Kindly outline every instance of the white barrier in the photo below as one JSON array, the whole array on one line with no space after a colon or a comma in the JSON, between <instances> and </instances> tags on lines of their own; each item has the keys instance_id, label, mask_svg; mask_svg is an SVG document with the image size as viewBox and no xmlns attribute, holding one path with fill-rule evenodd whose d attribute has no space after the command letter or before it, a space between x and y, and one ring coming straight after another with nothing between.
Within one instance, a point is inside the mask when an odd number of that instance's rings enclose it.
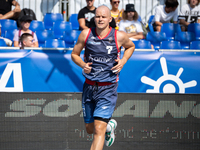
<instances>
[{"instance_id":1,"label":"white barrier","mask_svg":"<svg viewBox=\"0 0 200 150\"><path fill-rule=\"evenodd\" d=\"M71 14L78 13L80 9L86 6L86 0L16 0L19 2L21 9L25 8L29 8L33 10L36 14L37 18L37 20L42 21L46 13L62 13L62 7L63 9L65 8L68 10L67 11L64 16L67 15L68 15L68 17L64 17L64 20L68 20L66 19L69 18ZM155 8L156 6L160 4L164 4L164 0L120 0L119 9L125 9L126 4L131 3L135 4L135 8L136 10L139 14L144 22L147 22L150 16L154 14ZM106 4L111 9L110 0L95 0L94 5L96 7L97 7L101 4ZM179 10L187 1L188 0L178 0L179 2Z\"/></svg>"}]
</instances>

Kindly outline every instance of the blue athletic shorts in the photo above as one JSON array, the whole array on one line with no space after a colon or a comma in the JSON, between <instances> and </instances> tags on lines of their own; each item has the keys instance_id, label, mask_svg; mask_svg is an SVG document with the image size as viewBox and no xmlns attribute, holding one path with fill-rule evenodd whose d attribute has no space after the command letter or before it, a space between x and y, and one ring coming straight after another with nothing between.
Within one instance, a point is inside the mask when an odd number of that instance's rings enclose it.
<instances>
[{"instance_id":1,"label":"blue athletic shorts","mask_svg":"<svg viewBox=\"0 0 200 150\"><path fill-rule=\"evenodd\" d=\"M117 99L117 91L118 83L114 83L110 85L101 86L86 84L88 83L84 83L83 87L82 102L82 106L84 119L85 123L90 123L94 122L94 117L98 117L100 118L107 119L111 118L114 111Z\"/></svg>"}]
</instances>

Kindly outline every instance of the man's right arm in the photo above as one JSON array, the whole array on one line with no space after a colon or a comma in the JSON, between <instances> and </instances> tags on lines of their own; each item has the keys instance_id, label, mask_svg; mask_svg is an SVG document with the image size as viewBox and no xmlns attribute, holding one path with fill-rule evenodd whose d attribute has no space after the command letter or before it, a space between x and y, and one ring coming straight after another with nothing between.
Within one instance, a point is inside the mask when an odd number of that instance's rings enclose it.
<instances>
[{"instance_id":1,"label":"man's right arm","mask_svg":"<svg viewBox=\"0 0 200 150\"><path fill-rule=\"evenodd\" d=\"M83 30L88 28L85 23L85 18L84 14L85 14L83 9L81 9L78 14L78 19L79 25Z\"/></svg>"},{"instance_id":2,"label":"man's right arm","mask_svg":"<svg viewBox=\"0 0 200 150\"><path fill-rule=\"evenodd\" d=\"M84 68L85 64L85 62L81 59L80 54L82 50L84 47L86 36L85 37L86 32L84 29L79 36L78 39L78 40L74 47L72 52L71 55L72 60L79 66L82 68Z\"/></svg>"},{"instance_id":3,"label":"man's right arm","mask_svg":"<svg viewBox=\"0 0 200 150\"><path fill-rule=\"evenodd\" d=\"M88 28L85 24L85 18L82 18L78 19L79 24L82 29L88 29Z\"/></svg>"},{"instance_id":4,"label":"man's right arm","mask_svg":"<svg viewBox=\"0 0 200 150\"><path fill-rule=\"evenodd\" d=\"M85 45L85 41L89 31L89 29L86 29L82 31L80 35L76 44L75 45L71 54L71 57L74 62L83 69L84 72L87 73L87 74L91 72L92 67L89 66L93 63L91 62L85 63L80 56L80 54Z\"/></svg>"}]
</instances>

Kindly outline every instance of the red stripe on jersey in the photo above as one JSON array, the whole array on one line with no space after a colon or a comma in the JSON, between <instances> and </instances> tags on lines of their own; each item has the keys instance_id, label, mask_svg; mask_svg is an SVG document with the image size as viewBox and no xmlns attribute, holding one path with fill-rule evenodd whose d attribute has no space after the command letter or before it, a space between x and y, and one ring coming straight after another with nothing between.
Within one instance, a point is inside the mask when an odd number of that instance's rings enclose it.
<instances>
[{"instance_id":1,"label":"red stripe on jersey","mask_svg":"<svg viewBox=\"0 0 200 150\"><path fill-rule=\"evenodd\" d=\"M86 43L91 32L91 27L86 38L84 45L86 46ZM84 60L86 63L85 51L84 53Z\"/></svg>"},{"instance_id":2,"label":"red stripe on jersey","mask_svg":"<svg viewBox=\"0 0 200 150\"><path fill-rule=\"evenodd\" d=\"M97 34L96 29L95 27L95 32L97 36L99 39L103 39L107 37L111 31L113 29L110 27L109 31L106 36L102 38Z\"/></svg>"},{"instance_id":3,"label":"red stripe on jersey","mask_svg":"<svg viewBox=\"0 0 200 150\"><path fill-rule=\"evenodd\" d=\"M118 52L118 59L120 59L120 55L121 49L120 50L118 46L117 35L117 30L115 30L115 41Z\"/></svg>"},{"instance_id":4,"label":"red stripe on jersey","mask_svg":"<svg viewBox=\"0 0 200 150\"><path fill-rule=\"evenodd\" d=\"M90 29L87 36L84 44L86 45L86 43L90 34L91 30L91 27Z\"/></svg>"},{"instance_id":5,"label":"red stripe on jersey","mask_svg":"<svg viewBox=\"0 0 200 150\"><path fill-rule=\"evenodd\" d=\"M117 35L117 30L115 30L115 41L118 52L118 54L117 58L120 59L120 55L121 49L120 50L118 46ZM119 80L119 75L117 73L116 82L120 81Z\"/></svg>"}]
</instances>

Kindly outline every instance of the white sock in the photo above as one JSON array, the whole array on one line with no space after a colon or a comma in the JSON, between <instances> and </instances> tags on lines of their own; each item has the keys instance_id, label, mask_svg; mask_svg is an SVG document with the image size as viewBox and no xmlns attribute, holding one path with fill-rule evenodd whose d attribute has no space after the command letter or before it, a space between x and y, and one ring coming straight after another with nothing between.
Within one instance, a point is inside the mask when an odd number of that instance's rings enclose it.
<instances>
[{"instance_id":1,"label":"white sock","mask_svg":"<svg viewBox=\"0 0 200 150\"><path fill-rule=\"evenodd\" d=\"M110 132L111 131L111 127L108 122L106 132Z\"/></svg>"}]
</instances>

